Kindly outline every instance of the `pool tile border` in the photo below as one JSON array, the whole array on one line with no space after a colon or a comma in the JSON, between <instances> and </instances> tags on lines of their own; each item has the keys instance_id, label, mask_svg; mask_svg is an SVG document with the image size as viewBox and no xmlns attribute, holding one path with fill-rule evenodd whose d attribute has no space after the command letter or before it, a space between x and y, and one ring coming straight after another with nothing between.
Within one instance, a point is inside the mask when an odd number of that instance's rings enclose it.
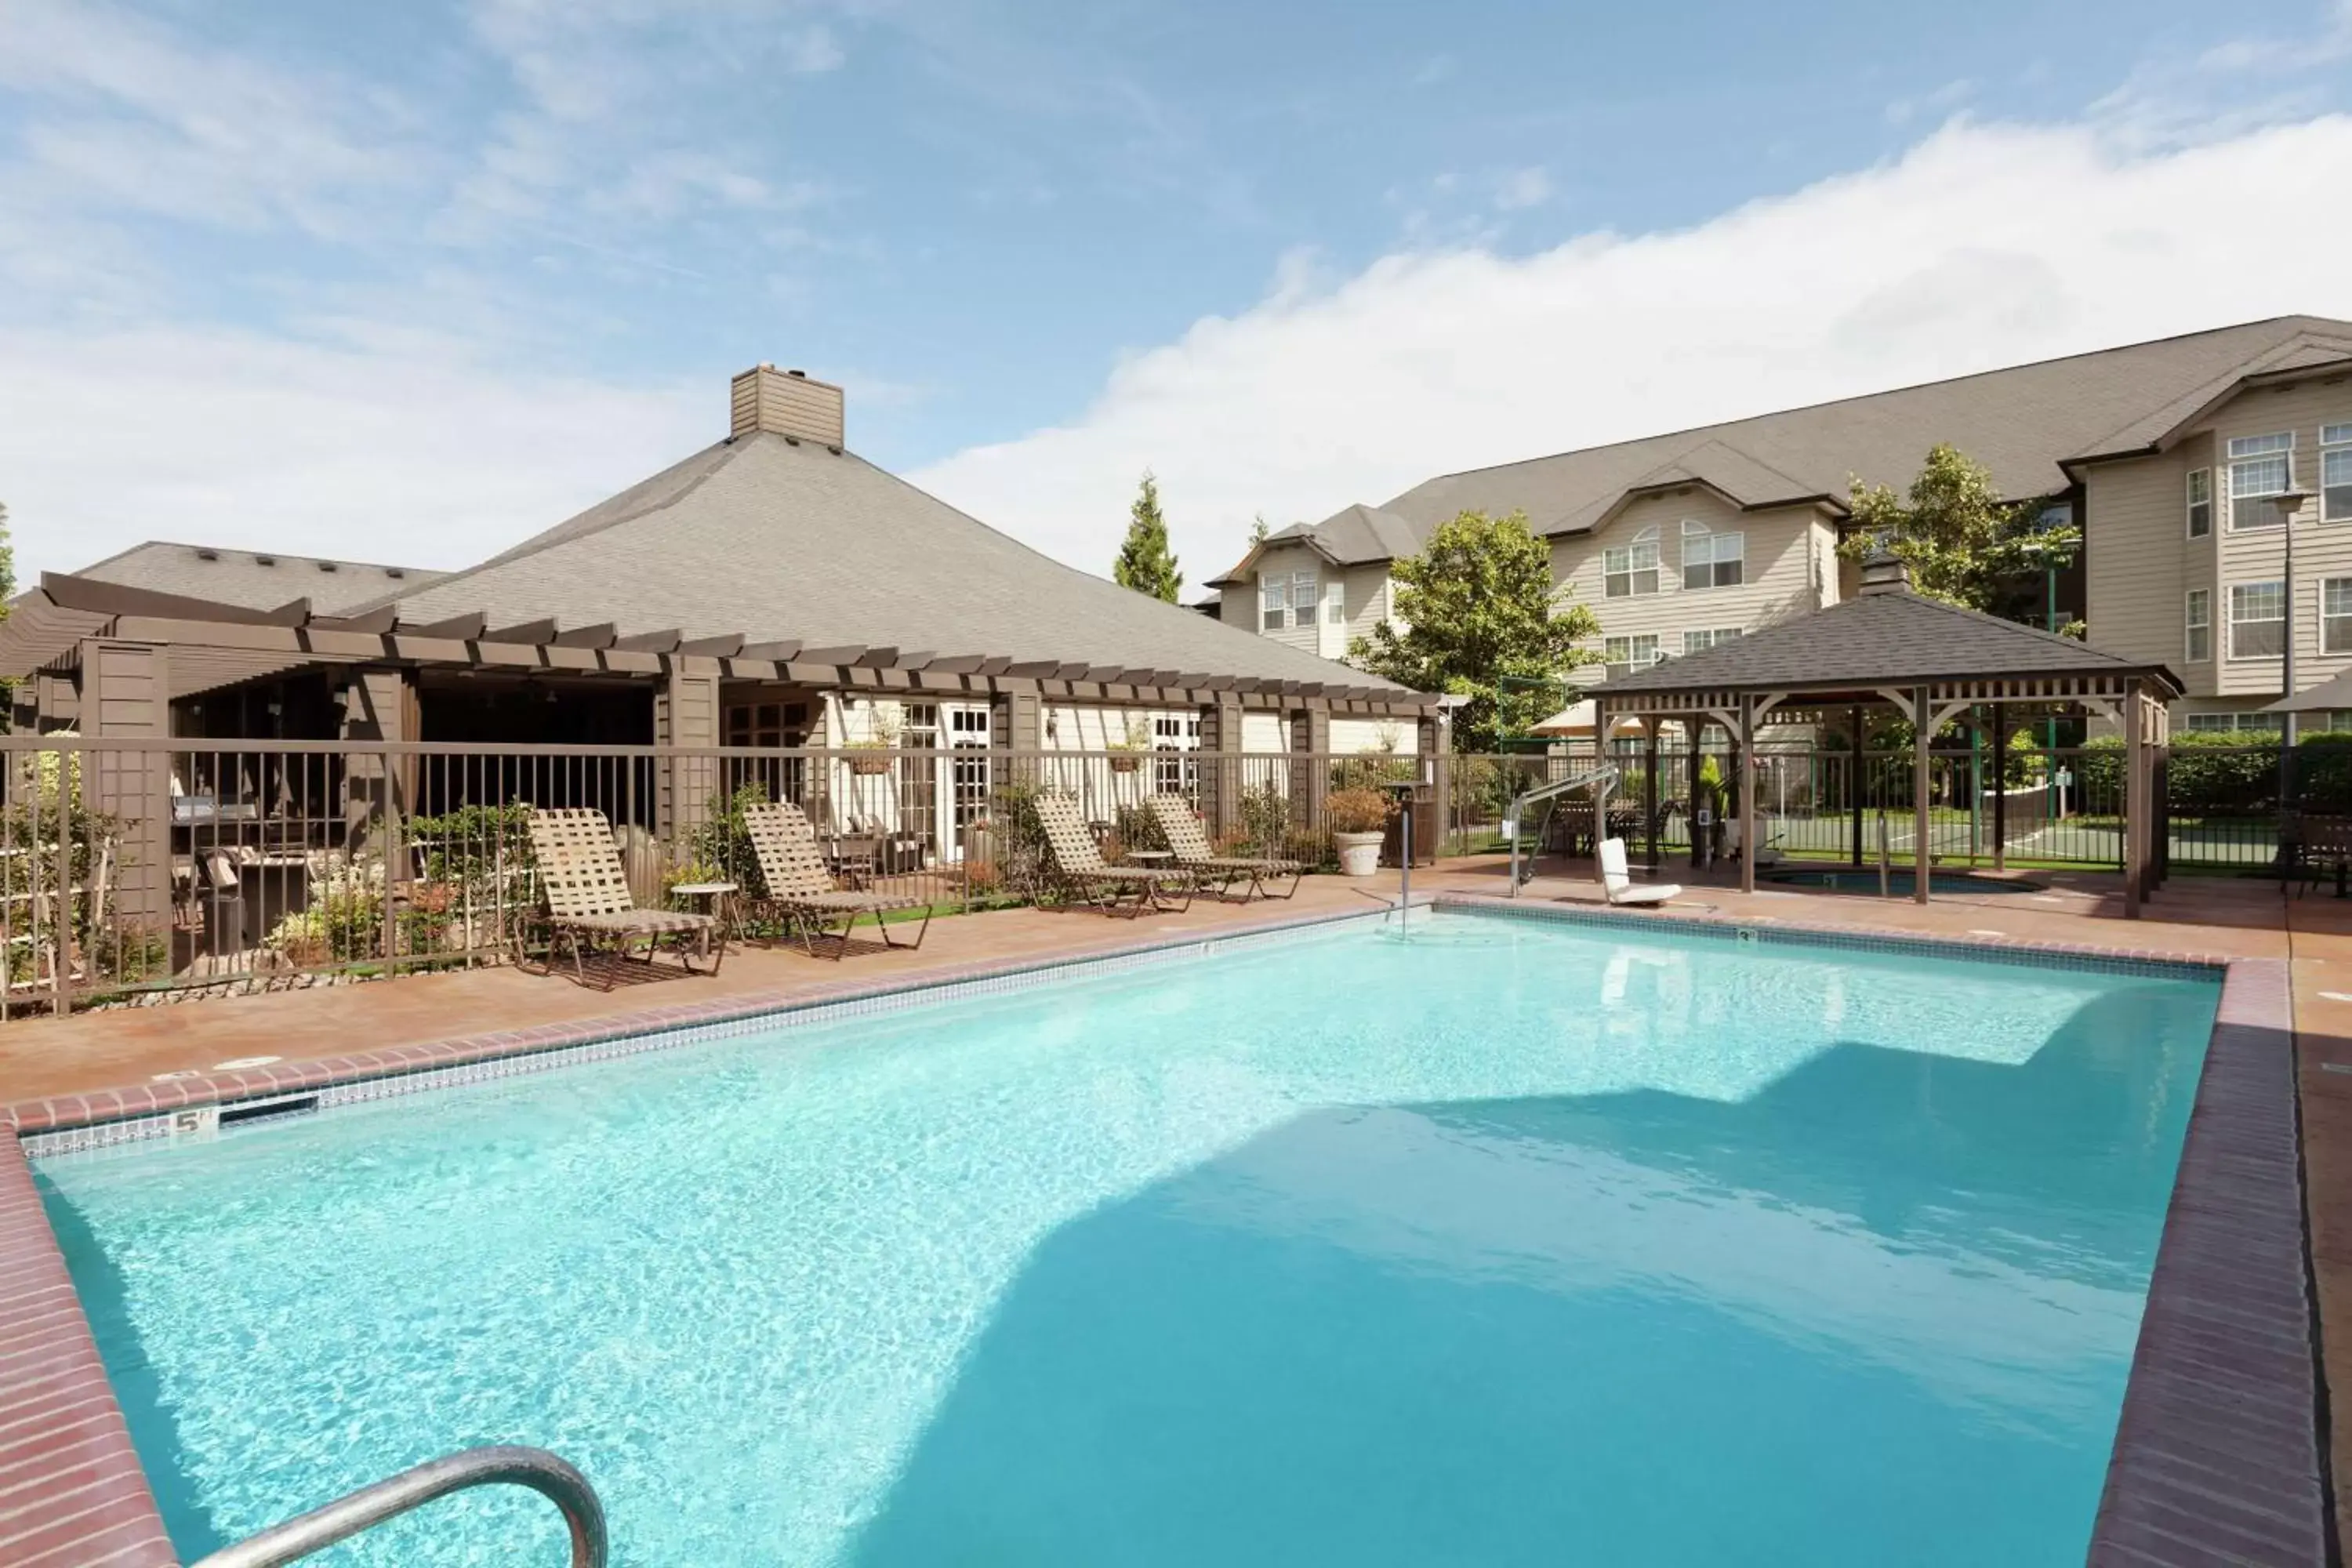
<instances>
[{"instance_id":1,"label":"pool tile border","mask_svg":"<svg viewBox=\"0 0 2352 1568\"><path fill-rule=\"evenodd\" d=\"M2331 1548L2318 1425L2318 1373L2303 1217L2291 1013L2285 962L2060 943L2029 943L1710 914L1658 915L1446 892L1416 902L1471 912L1615 928L1664 927L1698 935L2171 977L2224 978L2223 993L2168 1213L2089 1559L2097 1564L2326 1563ZM0 1108L0 1368L18 1345L68 1397L48 1405L17 1398L14 1378L0 1394L0 1560L42 1568L96 1563L167 1568L174 1560L29 1173L26 1144L61 1153L171 1131L183 1111L317 1091L321 1104L422 1090L713 1038L1008 990L1383 918L1380 910L1284 918L1087 954L948 967L920 976L689 1005ZM11 1407L25 1436L9 1446ZM38 1541L15 1522L37 1517Z\"/></svg>"},{"instance_id":2,"label":"pool tile border","mask_svg":"<svg viewBox=\"0 0 2352 1568\"><path fill-rule=\"evenodd\" d=\"M23 1152L15 1138L0 1130L0 1562L20 1568L173 1568L177 1562Z\"/></svg>"}]
</instances>

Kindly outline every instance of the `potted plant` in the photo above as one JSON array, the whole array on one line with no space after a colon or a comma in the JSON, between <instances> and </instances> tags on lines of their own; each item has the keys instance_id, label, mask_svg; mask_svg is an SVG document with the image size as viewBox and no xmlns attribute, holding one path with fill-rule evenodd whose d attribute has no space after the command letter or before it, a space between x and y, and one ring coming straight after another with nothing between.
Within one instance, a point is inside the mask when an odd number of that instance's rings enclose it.
<instances>
[{"instance_id":1,"label":"potted plant","mask_svg":"<svg viewBox=\"0 0 2352 1568\"><path fill-rule=\"evenodd\" d=\"M1139 769L1142 753L1149 750L1150 741L1149 726L1141 717L1130 714L1126 720L1124 738L1109 742L1110 769L1117 773L1132 773Z\"/></svg>"},{"instance_id":2,"label":"potted plant","mask_svg":"<svg viewBox=\"0 0 2352 1568\"><path fill-rule=\"evenodd\" d=\"M1325 813L1344 876L1361 878L1375 875L1388 822L1394 809L1390 797L1379 790L1360 786L1336 790L1326 798Z\"/></svg>"},{"instance_id":3,"label":"potted plant","mask_svg":"<svg viewBox=\"0 0 2352 1568\"><path fill-rule=\"evenodd\" d=\"M852 774L872 776L888 773L891 760L889 754L898 745L900 736L900 720L896 705L875 702L871 707L867 739L849 742L845 749L851 752L849 762Z\"/></svg>"}]
</instances>

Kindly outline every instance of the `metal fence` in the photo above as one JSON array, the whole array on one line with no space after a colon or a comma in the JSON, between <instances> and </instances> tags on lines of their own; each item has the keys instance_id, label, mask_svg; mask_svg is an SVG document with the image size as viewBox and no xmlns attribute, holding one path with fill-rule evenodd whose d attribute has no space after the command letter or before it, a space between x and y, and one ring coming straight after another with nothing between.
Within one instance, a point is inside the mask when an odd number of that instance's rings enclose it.
<instances>
[{"instance_id":1,"label":"metal fence","mask_svg":"<svg viewBox=\"0 0 2352 1568\"><path fill-rule=\"evenodd\" d=\"M835 879L948 913L1031 900L1045 889L1042 841L1027 803L1041 790L1072 795L1108 857L1164 847L1146 802L1155 793L1181 795L1200 813L1217 848L1332 863L1327 805L1334 790L1410 785L1423 858L1439 848L1438 768L1412 756L1116 751L1012 752L977 746L826 751L182 740L164 744L56 737L1 739L0 809L0 1019L86 1002L209 986L285 984L329 973L389 973L537 958L547 947L529 828L532 807L593 806L608 818L635 900L658 907L679 884L727 880L757 896L761 879L741 813L752 801L788 800L805 810Z\"/></svg>"}]
</instances>

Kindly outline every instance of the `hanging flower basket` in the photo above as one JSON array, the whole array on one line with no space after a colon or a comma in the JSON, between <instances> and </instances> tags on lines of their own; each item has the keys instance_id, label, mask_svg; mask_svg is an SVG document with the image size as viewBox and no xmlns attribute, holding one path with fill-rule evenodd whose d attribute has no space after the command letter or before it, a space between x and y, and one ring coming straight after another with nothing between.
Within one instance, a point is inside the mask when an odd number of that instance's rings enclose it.
<instances>
[{"instance_id":1,"label":"hanging flower basket","mask_svg":"<svg viewBox=\"0 0 2352 1568\"><path fill-rule=\"evenodd\" d=\"M887 754L879 752L852 754L848 762L853 774L869 776L882 775L889 771L891 758Z\"/></svg>"},{"instance_id":2,"label":"hanging flower basket","mask_svg":"<svg viewBox=\"0 0 2352 1568\"><path fill-rule=\"evenodd\" d=\"M1116 773L1133 773L1139 770L1141 758L1133 752L1112 752L1109 757L1110 770Z\"/></svg>"}]
</instances>

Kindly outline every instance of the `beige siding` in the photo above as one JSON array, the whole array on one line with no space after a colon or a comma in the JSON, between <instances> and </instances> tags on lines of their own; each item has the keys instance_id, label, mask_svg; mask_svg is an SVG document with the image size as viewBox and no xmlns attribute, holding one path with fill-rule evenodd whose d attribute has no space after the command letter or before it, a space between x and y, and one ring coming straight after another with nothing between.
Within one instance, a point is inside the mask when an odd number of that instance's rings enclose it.
<instances>
[{"instance_id":1,"label":"beige siding","mask_svg":"<svg viewBox=\"0 0 2352 1568\"><path fill-rule=\"evenodd\" d=\"M2221 607L2215 606L2212 658L2194 665L2185 658L2186 592L2190 585L2210 586L2215 540L2187 537L2187 473L2205 464L2205 440L2186 447L2151 458L2095 466L2084 476L2085 624L2093 645L2123 657L2164 663L2182 678L2192 694L2212 694L2223 633Z\"/></svg>"},{"instance_id":2,"label":"beige siding","mask_svg":"<svg viewBox=\"0 0 2352 1568\"><path fill-rule=\"evenodd\" d=\"M1313 574L1318 595L1316 617L1310 626L1294 625L1294 611L1286 609L1283 626L1262 634L1290 647L1330 659L1342 659L1354 638L1369 636L1372 627L1392 613L1392 590L1386 563L1339 567L1303 545L1270 550L1262 554L1249 577L1240 585L1224 590L1223 620L1262 631L1263 584L1268 576L1280 578L1288 592L1299 572ZM1339 596L1341 620L1332 622L1328 610L1335 587Z\"/></svg>"},{"instance_id":3,"label":"beige siding","mask_svg":"<svg viewBox=\"0 0 2352 1568\"><path fill-rule=\"evenodd\" d=\"M1665 655L1680 655L1684 632L1733 628L1747 632L1822 607L1837 597L1832 535L1815 510L1807 506L1745 513L1709 491L1696 489L1636 500L1596 533L1554 541L1553 574L1566 595L1591 610L1601 624L1601 637L1656 634ZM1713 533L1738 531L1745 538L1744 580L1739 585L1693 590L1683 587L1684 523L1686 520L1702 523ZM1604 552L1627 545L1651 527L1658 531L1662 584L1658 594L1610 599L1605 594ZM1602 679L1598 668L1588 679Z\"/></svg>"},{"instance_id":4,"label":"beige siding","mask_svg":"<svg viewBox=\"0 0 2352 1568\"><path fill-rule=\"evenodd\" d=\"M1370 753L1391 752L1402 755L1414 754L1418 749L1418 725L1411 720L1373 720L1335 717L1330 721L1329 747L1334 753Z\"/></svg>"},{"instance_id":5,"label":"beige siding","mask_svg":"<svg viewBox=\"0 0 2352 1568\"><path fill-rule=\"evenodd\" d=\"M2249 391L2231 400L2169 452L2098 467L2086 476L2087 622L2095 644L2128 657L2160 659L2180 675L2188 689L2184 711L2238 710L2281 693L2283 662L2277 658L2230 658L2230 587L2283 576L2284 537L2276 527L2239 531L2230 528L2227 442L2233 437L2291 432L2294 438L2293 479L2296 487L2316 492L2320 482L2320 431L2324 425L2352 423L2352 384L2338 380ZM2352 653L2324 651L2320 614L2324 579L2352 576L2352 522L2323 523L2315 500L2296 522L2294 622L2298 686L2306 689L2352 667ZM2212 590L2211 658L2189 662L2184 637L2187 594L2203 586ZM2187 476L2200 468L2213 473L2214 529L2205 540L2187 537Z\"/></svg>"}]
</instances>

